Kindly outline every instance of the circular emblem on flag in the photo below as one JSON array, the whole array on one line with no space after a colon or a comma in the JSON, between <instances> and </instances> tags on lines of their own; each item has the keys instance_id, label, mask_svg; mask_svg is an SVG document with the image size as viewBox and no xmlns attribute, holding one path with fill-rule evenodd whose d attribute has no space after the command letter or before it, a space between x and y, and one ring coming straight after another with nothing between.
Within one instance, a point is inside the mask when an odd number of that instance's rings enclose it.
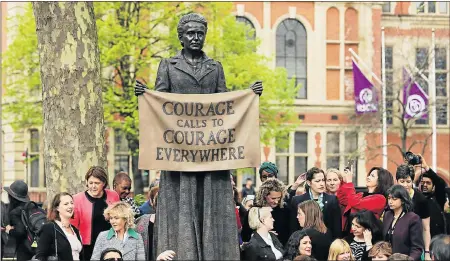
<instances>
[{"instance_id":1,"label":"circular emblem on flag","mask_svg":"<svg viewBox=\"0 0 450 261\"><path fill-rule=\"evenodd\" d=\"M412 117L417 117L421 116L421 115L426 108L426 105L424 100L420 95L414 94L415 95L411 95L407 98L407 102L405 110L408 115Z\"/></svg>"},{"instance_id":2,"label":"circular emblem on flag","mask_svg":"<svg viewBox=\"0 0 450 261\"><path fill-rule=\"evenodd\" d=\"M373 94L372 90L368 88L365 88L360 91L359 96L360 101L367 104L368 103L372 102L373 98Z\"/></svg>"}]
</instances>

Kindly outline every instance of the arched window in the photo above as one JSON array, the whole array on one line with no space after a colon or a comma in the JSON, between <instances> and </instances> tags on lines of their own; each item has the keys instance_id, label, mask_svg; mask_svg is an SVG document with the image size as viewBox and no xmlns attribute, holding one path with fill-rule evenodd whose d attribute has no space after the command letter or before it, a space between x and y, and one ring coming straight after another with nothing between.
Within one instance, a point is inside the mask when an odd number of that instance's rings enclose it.
<instances>
[{"instance_id":1,"label":"arched window","mask_svg":"<svg viewBox=\"0 0 450 261\"><path fill-rule=\"evenodd\" d=\"M255 40L256 36L255 29L255 27L251 21L247 18L243 16L236 16L236 21L239 22L243 23L247 26L246 37L249 40Z\"/></svg>"},{"instance_id":2,"label":"arched window","mask_svg":"<svg viewBox=\"0 0 450 261\"><path fill-rule=\"evenodd\" d=\"M280 23L276 32L276 66L281 67L286 67L289 79L295 78L295 83L301 85L296 98L302 99L306 99L307 97L307 36L305 27L296 19L287 19Z\"/></svg>"}]
</instances>

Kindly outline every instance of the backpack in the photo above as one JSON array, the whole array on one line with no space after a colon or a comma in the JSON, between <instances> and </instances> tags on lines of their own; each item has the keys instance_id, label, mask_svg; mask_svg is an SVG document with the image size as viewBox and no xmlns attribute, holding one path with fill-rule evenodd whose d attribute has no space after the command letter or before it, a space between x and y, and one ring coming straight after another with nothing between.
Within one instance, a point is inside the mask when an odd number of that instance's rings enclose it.
<instances>
[{"instance_id":1,"label":"backpack","mask_svg":"<svg viewBox=\"0 0 450 261\"><path fill-rule=\"evenodd\" d=\"M48 223L47 222L46 212L41 208L35 202L31 201L26 203L22 210L21 218L26 230L27 235L24 244L27 250L31 253L36 253L38 238L39 240L39 235L44 224Z\"/></svg>"}]
</instances>

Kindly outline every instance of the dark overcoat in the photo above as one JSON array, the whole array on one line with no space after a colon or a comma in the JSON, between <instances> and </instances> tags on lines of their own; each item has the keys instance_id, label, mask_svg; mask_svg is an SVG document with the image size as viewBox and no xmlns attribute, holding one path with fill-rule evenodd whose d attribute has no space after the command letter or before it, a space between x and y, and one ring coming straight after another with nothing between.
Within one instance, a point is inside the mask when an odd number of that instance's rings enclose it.
<instances>
[{"instance_id":1,"label":"dark overcoat","mask_svg":"<svg viewBox=\"0 0 450 261\"><path fill-rule=\"evenodd\" d=\"M155 256L166 250L176 251L176 260L239 260L239 247L238 234L229 171L197 172L185 172L163 171L161 175L160 186L156 216ZM227 92L222 64L204 55L196 67L189 65L182 51L173 57L161 61L158 70L155 86L156 91L185 94L207 94Z\"/></svg>"}]
</instances>

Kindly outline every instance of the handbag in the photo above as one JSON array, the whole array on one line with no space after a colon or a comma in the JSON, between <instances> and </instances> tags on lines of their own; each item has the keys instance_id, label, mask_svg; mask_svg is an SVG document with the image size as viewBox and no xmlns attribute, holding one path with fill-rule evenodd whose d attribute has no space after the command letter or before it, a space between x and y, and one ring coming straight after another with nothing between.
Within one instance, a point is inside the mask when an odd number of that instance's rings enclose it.
<instances>
[{"instance_id":1,"label":"handbag","mask_svg":"<svg viewBox=\"0 0 450 261\"><path fill-rule=\"evenodd\" d=\"M56 255L47 257L47 261L59 261L58 256L57 245L56 232L56 228L54 223L53 222L54 229L55 245L55 254ZM40 259L36 258L36 255L35 255L29 260L32 261L40 261Z\"/></svg>"},{"instance_id":2,"label":"handbag","mask_svg":"<svg viewBox=\"0 0 450 261\"><path fill-rule=\"evenodd\" d=\"M53 224L54 228L55 246L55 255L53 256L49 256L47 259L47 261L57 261L59 260L58 255L57 241L56 234L56 228L54 222Z\"/></svg>"}]
</instances>

